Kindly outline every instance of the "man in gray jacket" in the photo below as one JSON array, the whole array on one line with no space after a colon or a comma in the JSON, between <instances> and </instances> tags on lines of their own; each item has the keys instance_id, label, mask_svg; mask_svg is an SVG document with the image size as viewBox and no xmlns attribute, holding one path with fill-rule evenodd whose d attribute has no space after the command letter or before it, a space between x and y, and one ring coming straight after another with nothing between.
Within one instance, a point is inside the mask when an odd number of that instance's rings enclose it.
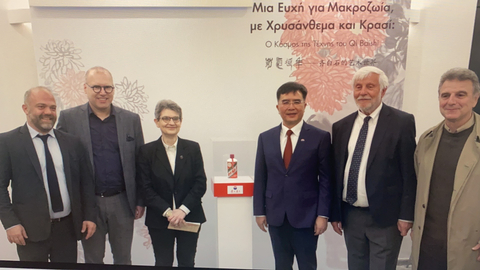
<instances>
[{"instance_id":1,"label":"man in gray jacket","mask_svg":"<svg viewBox=\"0 0 480 270\"><path fill-rule=\"evenodd\" d=\"M102 67L93 67L86 72L84 90L88 98L88 103L61 112L57 127L58 129L78 136L89 152L94 174L96 199L99 209L99 216L97 222L97 232L92 238L82 241L84 249L86 263L103 263L105 251L105 239L107 232L115 264L131 264L131 250L134 220L143 216L144 208L140 198L136 183L135 158L137 151L144 142L139 115L112 105L115 90L112 75L108 70Z\"/></svg>"}]
</instances>

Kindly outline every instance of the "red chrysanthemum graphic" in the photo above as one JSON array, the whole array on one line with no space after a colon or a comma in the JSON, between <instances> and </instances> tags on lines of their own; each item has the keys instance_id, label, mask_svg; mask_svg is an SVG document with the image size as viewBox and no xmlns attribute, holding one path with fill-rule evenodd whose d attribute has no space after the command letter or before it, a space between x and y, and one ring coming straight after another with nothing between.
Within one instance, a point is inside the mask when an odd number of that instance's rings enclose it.
<instances>
[{"instance_id":1,"label":"red chrysanthemum graphic","mask_svg":"<svg viewBox=\"0 0 480 270\"><path fill-rule=\"evenodd\" d=\"M67 69L66 74L59 74L59 80L54 83L53 90L60 98L64 108L68 108L83 104L87 102L87 97L84 91L83 86L85 78L85 71L80 71L76 72L72 69Z\"/></svg>"},{"instance_id":2,"label":"red chrysanthemum graphic","mask_svg":"<svg viewBox=\"0 0 480 270\"><path fill-rule=\"evenodd\" d=\"M297 78L298 82L304 84L309 91L307 102L313 110L327 112L332 115L336 110L341 110L342 106L346 101L346 97L353 90L350 84L354 71L349 62L374 57L376 51L384 42L387 33L381 26L389 22L388 11L384 11L385 3L378 0L341 0L334 2L326 0L291 0L291 6L304 6L302 13L298 7L296 12L286 12L284 17L288 20L284 24L307 23L311 22L327 24L334 24L334 29L327 29L321 30L304 27L300 30L294 29L284 31L281 38L282 43L287 43L306 45L292 47L292 54L303 58L303 65L296 65L297 69L290 75ZM353 12L353 6L364 9ZM369 25L375 26L367 29Z\"/></svg>"},{"instance_id":3,"label":"red chrysanthemum graphic","mask_svg":"<svg viewBox=\"0 0 480 270\"><path fill-rule=\"evenodd\" d=\"M352 90L350 82L355 71L349 66L341 65L332 65L320 64L318 58L308 58L303 60L303 64L298 66L299 67L291 75L296 77L298 82L304 85L307 88L308 92L306 103L316 112L321 111L327 112L331 115L337 110L341 110L342 104L346 104L346 96L350 94Z\"/></svg>"},{"instance_id":4,"label":"red chrysanthemum graphic","mask_svg":"<svg viewBox=\"0 0 480 270\"><path fill-rule=\"evenodd\" d=\"M362 57L373 57L376 51L384 42L386 35L386 31L380 27L382 27L389 23L389 18L386 12L357 12L354 14L351 12L344 12L338 13L337 19L339 24L342 23L346 26L348 24L356 29L338 29L335 33L335 41L343 42L345 46L333 46L329 54L339 57L352 59L356 56ZM359 0L351 1L352 0L345 1L345 0L338 3L344 5L368 5L378 7L385 4L380 1L363 1ZM374 27L369 30L369 26Z\"/></svg>"},{"instance_id":5,"label":"red chrysanthemum graphic","mask_svg":"<svg viewBox=\"0 0 480 270\"><path fill-rule=\"evenodd\" d=\"M327 49L330 47L328 43L334 39L334 31L326 29L325 31L318 30L307 27L303 30L284 30L281 39L281 43L297 43L300 45L293 50L292 54L299 56L306 57L322 54L322 50ZM324 24L333 22L335 19L335 13L325 12L310 12L309 6L321 6L325 5L330 1L322 0L308 0L304 1L300 0L292 0L292 6L304 6L304 12L289 12L285 13L285 17L287 20L284 24L308 24L311 22L320 23Z\"/></svg>"}]
</instances>

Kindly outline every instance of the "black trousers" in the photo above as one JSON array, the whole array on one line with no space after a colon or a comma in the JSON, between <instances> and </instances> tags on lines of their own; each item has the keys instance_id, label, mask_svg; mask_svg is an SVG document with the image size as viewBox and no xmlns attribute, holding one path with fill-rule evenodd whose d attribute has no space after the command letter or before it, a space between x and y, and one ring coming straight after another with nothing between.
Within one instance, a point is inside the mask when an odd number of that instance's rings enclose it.
<instances>
[{"instance_id":1,"label":"black trousers","mask_svg":"<svg viewBox=\"0 0 480 270\"><path fill-rule=\"evenodd\" d=\"M296 257L299 270L305 270L310 269L312 270L317 269L316 248L317 249L318 236L314 236L314 228L295 228L291 226L286 216L281 226L275 226L269 225L268 229L272 244L275 260L275 270L289 270L293 269L294 256Z\"/></svg>"},{"instance_id":2,"label":"black trousers","mask_svg":"<svg viewBox=\"0 0 480 270\"><path fill-rule=\"evenodd\" d=\"M178 267L194 267L198 239L200 230L196 233L175 230L171 230L166 228L163 229L149 228L149 233L151 237L155 258L155 266L172 266L174 259L174 250L175 238L177 245L177 249L176 256L177 254Z\"/></svg>"},{"instance_id":3,"label":"black trousers","mask_svg":"<svg viewBox=\"0 0 480 270\"><path fill-rule=\"evenodd\" d=\"M446 241L441 241L445 239L436 239L426 233L424 228L424 233L421 240L419 258L417 270L428 270L432 269L439 270L447 270L448 266L447 261L447 245Z\"/></svg>"},{"instance_id":4,"label":"black trousers","mask_svg":"<svg viewBox=\"0 0 480 270\"><path fill-rule=\"evenodd\" d=\"M72 216L70 215L58 221L53 221L51 224L51 230L50 237L43 241L36 242L30 241L27 237L25 246L17 245L17 251L20 261L54 262L75 263L77 262L77 241L74 229Z\"/></svg>"}]
</instances>

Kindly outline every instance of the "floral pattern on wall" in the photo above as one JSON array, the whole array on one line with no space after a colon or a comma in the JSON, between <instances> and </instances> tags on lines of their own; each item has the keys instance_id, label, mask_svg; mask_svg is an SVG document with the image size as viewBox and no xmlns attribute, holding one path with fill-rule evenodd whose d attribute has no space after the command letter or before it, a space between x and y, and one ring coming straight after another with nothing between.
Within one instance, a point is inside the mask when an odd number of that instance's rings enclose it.
<instances>
[{"instance_id":1,"label":"floral pattern on wall","mask_svg":"<svg viewBox=\"0 0 480 270\"><path fill-rule=\"evenodd\" d=\"M69 40L51 40L41 47L42 54L39 60L41 67L40 79L43 79L44 86L49 87L55 95L57 102L58 111L84 104L88 101L84 90L85 74L88 69L82 62L82 50L75 47L74 42ZM113 104L119 107L139 114L141 118L148 113L147 104L148 95L144 92L145 86L138 83L138 80L132 80L125 76L118 82L114 82L115 90L115 94ZM136 233L141 237L145 239L144 245L147 249L151 246L151 242L147 227L141 222L135 222ZM83 253L83 248L78 250ZM83 256L78 257L83 259Z\"/></svg>"},{"instance_id":2,"label":"floral pattern on wall","mask_svg":"<svg viewBox=\"0 0 480 270\"><path fill-rule=\"evenodd\" d=\"M43 81L44 85L50 88L53 92L57 99L57 105L60 110L77 106L87 102L87 97L84 92L85 72L88 70L82 62L82 50L75 47L74 41L66 40L49 40L45 45L40 47L42 54L39 60L41 67L40 77ZM137 113L142 117L149 112L146 104L148 97L144 90L145 86L139 84L137 80L132 80L125 76L118 82L114 82L115 88L115 94L113 102L114 105L131 111Z\"/></svg>"},{"instance_id":3,"label":"floral pattern on wall","mask_svg":"<svg viewBox=\"0 0 480 270\"><path fill-rule=\"evenodd\" d=\"M301 30L291 29L284 30L281 39L281 43L300 44L311 44L307 46L300 46L292 47L292 54L302 60L295 64L295 70L290 74L300 83L304 84L310 92L307 98L307 104L316 112L325 112L331 115L336 111L340 111L346 102L346 97L352 93L351 80L356 70L367 65L373 65L383 70L389 78L389 89L383 100L387 104L400 109L403 102L403 89L408 39L409 22L404 13L404 9L410 8L410 0L397 0L387 3L381 0L340 0L333 2L326 0L291 0L291 6L304 6L303 13L301 9L295 12L285 12L286 24L307 23L313 20L319 23L350 24L351 29L319 29L306 28ZM339 6L366 5L381 7L389 6L389 10L380 12L347 12L338 10L332 11L314 12L308 7L317 6L327 7L335 3ZM366 29L360 26L360 22L366 20L370 23L389 25L388 29ZM339 46L338 42L345 44L345 46Z\"/></svg>"}]
</instances>

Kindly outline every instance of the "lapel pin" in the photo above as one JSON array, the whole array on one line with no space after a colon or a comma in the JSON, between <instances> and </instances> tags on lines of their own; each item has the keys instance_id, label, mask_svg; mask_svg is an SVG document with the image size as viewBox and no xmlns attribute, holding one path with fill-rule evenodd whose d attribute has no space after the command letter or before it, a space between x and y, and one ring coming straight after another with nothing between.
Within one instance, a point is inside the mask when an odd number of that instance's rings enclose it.
<instances>
[{"instance_id":1,"label":"lapel pin","mask_svg":"<svg viewBox=\"0 0 480 270\"><path fill-rule=\"evenodd\" d=\"M183 155L180 155L180 159L183 159Z\"/></svg>"},{"instance_id":2,"label":"lapel pin","mask_svg":"<svg viewBox=\"0 0 480 270\"><path fill-rule=\"evenodd\" d=\"M304 142L306 140L302 138L301 141L302 142Z\"/></svg>"}]
</instances>

